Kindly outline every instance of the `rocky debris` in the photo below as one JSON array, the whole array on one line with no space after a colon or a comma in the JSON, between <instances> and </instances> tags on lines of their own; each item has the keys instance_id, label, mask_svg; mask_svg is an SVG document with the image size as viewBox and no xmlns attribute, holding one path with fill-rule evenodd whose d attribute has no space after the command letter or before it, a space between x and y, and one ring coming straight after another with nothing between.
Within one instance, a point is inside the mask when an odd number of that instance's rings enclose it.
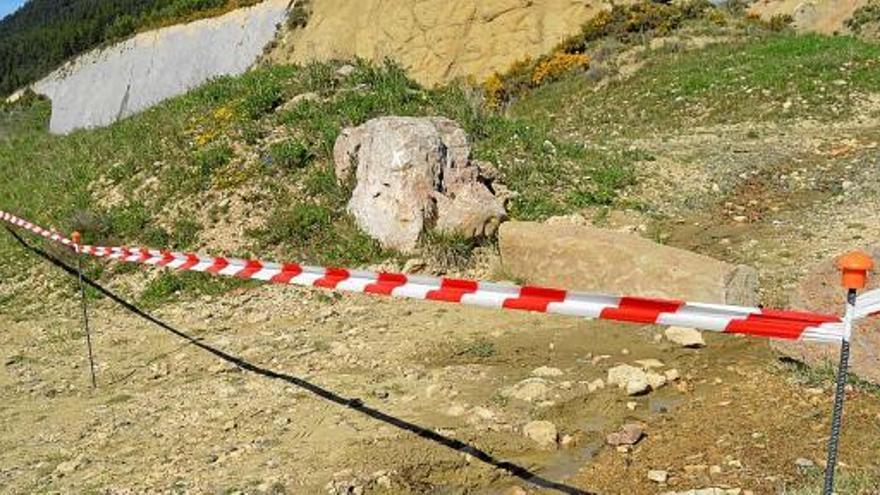
<instances>
[{"instance_id":1,"label":"rocky debris","mask_svg":"<svg viewBox=\"0 0 880 495\"><path fill-rule=\"evenodd\" d=\"M650 470L647 475L648 479L656 483L666 483L668 476L668 472L664 470Z\"/></svg>"},{"instance_id":2,"label":"rocky debris","mask_svg":"<svg viewBox=\"0 0 880 495\"><path fill-rule=\"evenodd\" d=\"M620 388L625 389L628 395L639 395L658 389L667 383L667 378L663 375L653 372L647 372L642 369L630 365L622 364L609 369L607 381L609 385L616 385Z\"/></svg>"},{"instance_id":3,"label":"rocky debris","mask_svg":"<svg viewBox=\"0 0 880 495\"><path fill-rule=\"evenodd\" d=\"M815 463L809 459L805 458L799 458L795 460L795 465L800 469L807 469L811 468L815 466Z\"/></svg>"},{"instance_id":4,"label":"rocky debris","mask_svg":"<svg viewBox=\"0 0 880 495\"><path fill-rule=\"evenodd\" d=\"M539 444L543 448L551 447L557 445L558 436L558 432L556 427L552 422L540 420L527 423L523 428L523 435Z\"/></svg>"},{"instance_id":5,"label":"rocky debris","mask_svg":"<svg viewBox=\"0 0 880 495\"><path fill-rule=\"evenodd\" d=\"M352 75L356 71L356 67L350 64L345 64L336 69L335 75L337 78L342 79L346 78Z\"/></svg>"},{"instance_id":6,"label":"rocky debris","mask_svg":"<svg viewBox=\"0 0 880 495\"><path fill-rule=\"evenodd\" d=\"M794 289L792 295L792 307L826 314L840 314L845 305L845 290L840 287L840 272L836 265L836 256L822 261L810 268ZM850 363L850 371L864 380L876 384L880 384L880 318L866 318L853 328L853 350ZM813 367L836 366L839 358L839 351L837 347L824 344L770 340L771 347L785 356ZM876 260L880 259L880 246L874 246L863 249ZM877 287L880 282L880 276L869 277L868 291Z\"/></svg>"},{"instance_id":7,"label":"rocky debris","mask_svg":"<svg viewBox=\"0 0 880 495\"><path fill-rule=\"evenodd\" d=\"M282 113L293 109L302 103L313 102L317 102L321 100L320 94L313 92L305 92L297 95L278 107L275 111L278 113Z\"/></svg>"},{"instance_id":8,"label":"rocky debris","mask_svg":"<svg viewBox=\"0 0 880 495\"><path fill-rule=\"evenodd\" d=\"M606 436L606 442L608 445L617 447L622 446L629 446L637 444L644 437L644 429L642 425L637 423L630 423L624 425L617 431Z\"/></svg>"},{"instance_id":9,"label":"rocky debris","mask_svg":"<svg viewBox=\"0 0 880 495\"><path fill-rule=\"evenodd\" d=\"M641 360L637 360L634 362L644 369L648 370L650 369L663 368L664 364L660 361L656 359L645 359Z\"/></svg>"},{"instance_id":10,"label":"rocky debris","mask_svg":"<svg viewBox=\"0 0 880 495\"><path fill-rule=\"evenodd\" d=\"M634 378L627 382L625 387L628 395L632 396L645 394L651 390L651 386L647 379L647 376L642 377Z\"/></svg>"},{"instance_id":11,"label":"rocky debris","mask_svg":"<svg viewBox=\"0 0 880 495\"><path fill-rule=\"evenodd\" d=\"M689 328L671 326L664 333L668 340L683 347L690 348L700 348L705 346L705 342L703 338L702 333L697 330Z\"/></svg>"},{"instance_id":12,"label":"rocky debris","mask_svg":"<svg viewBox=\"0 0 880 495\"><path fill-rule=\"evenodd\" d=\"M278 24L284 19L289 0L269 0L250 7L236 10L215 18L201 20L142 33L109 47L96 49L76 58L33 85L34 91L47 96L53 102L49 128L52 133L65 134L77 129L105 126L150 107L168 98L182 94L213 78L244 73L263 52L264 48L275 36Z\"/></svg>"},{"instance_id":13,"label":"rocky debris","mask_svg":"<svg viewBox=\"0 0 880 495\"><path fill-rule=\"evenodd\" d=\"M531 222L506 222L499 229L499 244L502 267L509 275L527 280L531 283L595 292L625 293L717 303L753 305L757 299L757 271L742 265L732 265L695 253L663 245L633 235L586 226L567 224L543 224Z\"/></svg>"},{"instance_id":14,"label":"rocky debris","mask_svg":"<svg viewBox=\"0 0 880 495\"><path fill-rule=\"evenodd\" d=\"M549 392L549 388L546 381L540 378L530 378L522 381L511 387L502 390L501 395L505 397L531 402L542 400L546 398Z\"/></svg>"},{"instance_id":15,"label":"rocky debris","mask_svg":"<svg viewBox=\"0 0 880 495\"><path fill-rule=\"evenodd\" d=\"M546 366L542 366L532 371L532 375L538 377L547 378L558 377L564 375L563 371L557 368L550 367Z\"/></svg>"},{"instance_id":16,"label":"rocky debris","mask_svg":"<svg viewBox=\"0 0 880 495\"><path fill-rule=\"evenodd\" d=\"M528 493L526 490L519 486L512 486L508 488L503 492L502 491L502 495L527 495Z\"/></svg>"},{"instance_id":17,"label":"rocky debris","mask_svg":"<svg viewBox=\"0 0 880 495\"><path fill-rule=\"evenodd\" d=\"M587 384L588 392L592 393L593 392L603 389L605 387L605 383L601 378L592 381Z\"/></svg>"},{"instance_id":18,"label":"rocky debris","mask_svg":"<svg viewBox=\"0 0 880 495\"><path fill-rule=\"evenodd\" d=\"M646 375L647 381L649 385L652 390L656 390L666 385L667 381L667 376L652 372L648 372Z\"/></svg>"},{"instance_id":19,"label":"rocky debris","mask_svg":"<svg viewBox=\"0 0 880 495\"><path fill-rule=\"evenodd\" d=\"M504 190L499 183L497 188L480 170L487 168L470 161L470 146L465 132L453 121L443 118L384 117L371 120L361 126L343 130L333 149L337 180L346 181L354 175L355 187L348 207L361 229L387 247L406 252L413 252L422 233L429 229L476 238L493 236L506 214L503 198L496 196L493 190Z\"/></svg>"}]
</instances>

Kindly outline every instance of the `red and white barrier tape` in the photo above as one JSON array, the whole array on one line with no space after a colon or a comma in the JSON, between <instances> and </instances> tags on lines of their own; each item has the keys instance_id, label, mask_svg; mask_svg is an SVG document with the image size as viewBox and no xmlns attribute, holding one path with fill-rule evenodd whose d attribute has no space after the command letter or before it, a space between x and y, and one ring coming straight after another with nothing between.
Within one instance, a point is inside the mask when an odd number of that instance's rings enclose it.
<instances>
[{"instance_id":1,"label":"red and white barrier tape","mask_svg":"<svg viewBox=\"0 0 880 495\"><path fill-rule=\"evenodd\" d=\"M842 341L843 327L840 317L819 314L635 297L602 295L533 286L520 287L470 280L416 276L394 273L375 273L364 271L285 264L146 249L121 247L77 246L70 240L0 210L0 219L72 248L84 254L125 262L246 279L406 298L448 302L502 309L520 310L644 324L684 326L702 330L793 340L834 343Z\"/></svg>"}]
</instances>

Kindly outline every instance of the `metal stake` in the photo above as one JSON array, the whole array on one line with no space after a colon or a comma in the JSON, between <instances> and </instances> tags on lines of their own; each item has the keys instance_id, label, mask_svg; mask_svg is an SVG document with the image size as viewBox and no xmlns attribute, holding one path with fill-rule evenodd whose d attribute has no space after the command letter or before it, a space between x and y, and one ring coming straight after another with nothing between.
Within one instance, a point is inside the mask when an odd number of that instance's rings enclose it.
<instances>
[{"instance_id":1,"label":"metal stake","mask_svg":"<svg viewBox=\"0 0 880 495\"><path fill-rule=\"evenodd\" d=\"M75 245L75 250L77 257L77 264L79 283L81 298L81 304L83 324L86 339L88 356L90 368L92 390L96 389L96 378L93 354L87 305L86 292L83 276L82 263L82 256L80 250L80 236L77 231L72 235Z\"/></svg>"},{"instance_id":2,"label":"metal stake","mask_svg":"<svg viewBox=\"0 0 880 495\"><path fill-rule=\"evenodd\" d=\"M837 377L830 439L828 445L827 459L823 495L832 495L834 491L834 480L838 454L842 416L845 398L850 352L850 339L857 292L856 289L848 289L846 311L844 321L844 337L842 341Z\"/></svg>"},{"instance_id":3,"label":"metal stake","mask_svg":"<svg viewBox=\"0 0 880 495\"><path fill-rule=\"evenodd\" d=\"M874 263L870 256L862 252L855 251L848 254L839 259L838 265L842 272L842 284L847 290L847 297L843 328L840 358L837 377L830 438L829 438L823 495L830 495L834 494L834 479L838 456L843 409L844 405L850 354L850 344L857 299L857 291L866 287L869 270L873 269Z\"/></svg>"}]
</instances>

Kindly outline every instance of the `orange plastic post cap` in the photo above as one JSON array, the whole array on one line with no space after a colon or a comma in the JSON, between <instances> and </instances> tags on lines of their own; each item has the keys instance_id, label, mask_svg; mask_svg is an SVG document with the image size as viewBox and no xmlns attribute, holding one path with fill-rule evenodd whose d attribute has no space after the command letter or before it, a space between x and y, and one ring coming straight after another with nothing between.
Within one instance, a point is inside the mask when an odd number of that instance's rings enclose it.
<instances>
[{"instance_id":1,"label":"orange plastic post cap","mask_svg":"<svg viewBox=\"0 0 880 495\"><path fill-rule=\"evenodd\" d=\"M74 231L71 235L71 239L73 243L79 245L81 242L81 236L80 232L76 231Z\"/></svg>"},{"instance_id":2,"label":"orange plastic post cap","mask_svg":"<svg viewBox=\"0 0 880 495\"><path fill-rule=\"evenodd\" d=\"M849 289L859 289L864 288L867 284L867 273L874 268L874 263L871 257L867 254L861 251L854 251L843 256L838 260L838 265L842 272L842 285Z\"/></svg>"}]
</instances>

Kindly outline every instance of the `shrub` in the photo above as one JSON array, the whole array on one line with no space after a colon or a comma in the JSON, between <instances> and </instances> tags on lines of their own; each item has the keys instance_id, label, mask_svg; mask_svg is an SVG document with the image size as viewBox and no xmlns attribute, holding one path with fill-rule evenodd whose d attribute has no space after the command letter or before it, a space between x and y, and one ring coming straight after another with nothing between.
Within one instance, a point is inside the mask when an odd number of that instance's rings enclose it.
<instances>
[{"instance_id":1,"label":"shrub","mask_svg":"<svg viewBox=\"0 0 880 495\"><path fill-rule=\"evenodd\" d=\"M781 31L785 29L790 26L793 22L793 17L788 14L774 14L766 23L768 28L773 31Z\"/></svg>"},{"instance_id":2,"label":"shrub","mask_svg":"<svg viewBox=\"0 0 880 495\"><path fill-rule=\"evenodd\" d=\"M699 18L710 12L717 12L707 0L691 0L680 3L666 4L644 1L626 6L616 5L610 10L600 12L583 25L580 33L563 41L552 54L533 60L529 58L514 64L503 74L494 73L483 84L485 99L489 107L497 107L521 95L530 89L558 79L573 70L588 68L590 59L586 52L594 42L604 38L613 38L622 42L632 42L647 36L666 34L679 27L684 21Z\"/></svg>"},{"instance_id":3,"label":"shrub","mask_svg":"<svg viewBox=\"0 0 880 495\"><path fill-rule=\"evenodd\" d=\"M854 32L860 33L863 27L870 24L880 23L880 1L876 0L870 0L867 4L857 9L851 18L846 22L846 26Z\"/></svg>"},{"instance_id":4,"label":"shrub","mask_svg":"<svg viewBox=\"0 0 880 495\"><path fill-rule=\"evenodd\" d=\"M298 0L295 5L288 15L287 23L287 27L292 30L306 27L311 16L311 8L310 1L306 0Z\"/></svg>"},{"instance_id":5,"label":"shrub","mask_svg":"<svg viewBox=\"0 0 880 495\"><path fill-rule=\"evenodd\" d=\"M210 181L215 171L227 165L232 158L233 152L230 146L224 144L206 148L198 152L193 156L193 160L197 174L203 187L210 183Z\"/></svg>"},{"instance_id":6,"label":"shrub","mask_svg":"<svg viewBox=\"0 0 880 495\"><path fill-rule=\"evenodd\" d=\"M284 170L291 171L304 168L316 158L316 155L313 153L308 145L299 140L291 139L270 145L269 154L273 165L283 168Z\"/></svg>"},{"instance_id":7,"label":"shrub","mask_svg":"<svg viewBox=\"0 0 880 495\"><path fill-rule=\"evenodd\" d=\"M541 61L535 68L532 74L531 83L534 86L538 86L545 82L549 82L557 79L562 75L576 68L584 68L588 66L589 62L589 57L583 54L559 52L555 52L550 58Z\"/></svg>"}]
</instances>

